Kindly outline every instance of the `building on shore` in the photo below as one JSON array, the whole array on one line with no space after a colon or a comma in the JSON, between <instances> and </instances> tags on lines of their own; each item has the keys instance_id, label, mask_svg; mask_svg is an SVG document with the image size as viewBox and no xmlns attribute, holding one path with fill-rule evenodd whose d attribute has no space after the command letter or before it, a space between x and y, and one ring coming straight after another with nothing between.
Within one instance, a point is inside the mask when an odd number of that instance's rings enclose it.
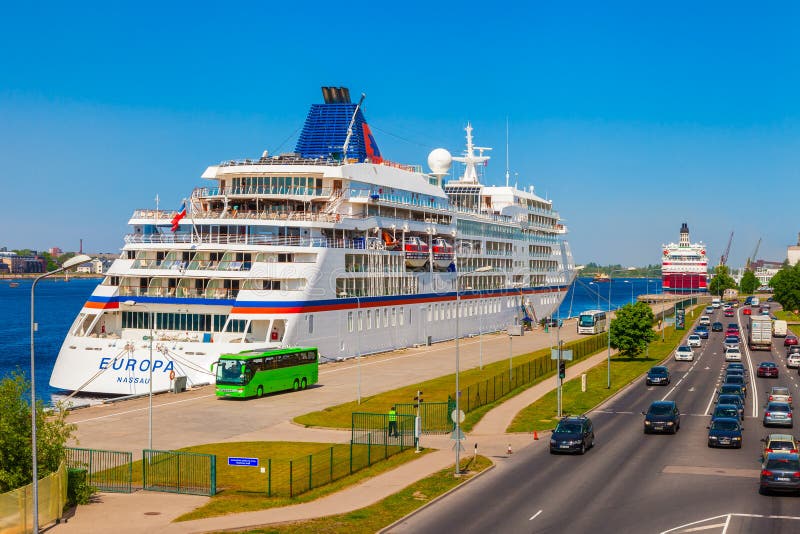
<instances>
[{"instance_id":1,"label":"building on shore","mask_svg":"<svg viewBox=\"0 0 800 534\"><path fill-rule=\"evenodd\" d=\"M777 272L781 270L783 263L779 262L763 260L756 260L750 264L750 267L759 282L760 287L768 287L772 278Z\"/></svg>"},{"instance_id":2,"label":"building on shore","mask_svg":"<svg viewBox=\"0 0 800 534\"><path fill-rule=\"evenodd\" d=\"M790 266L794 266L800 262L800 233L799 231L798 236L797 244L789 246L787 250L787 259Z\"/></svg>"},{"instance_id":3,"label":"building on shore","mask_svg":"<svg viewBox=\"0 0 800 534\"><path fill-rule=\"evenodd\" d=\"M48 252L49 252L50 256L56 258L64 254L63 250L58 247L51 247Z\"/></svg>"},{"instance_id":4,"label":"building on shore","mask_svg":"<svg viewBox=\"0 0 800 534\"><path fill-rule=\"evenodd\" d=\"M47 263L46 259L34 252L30 255L23 256L13 252L0 252L0 264L5 265L5 268L0 268L3 273L14 274L37 273L46 273Z\"/></svg>"}]
</instances>

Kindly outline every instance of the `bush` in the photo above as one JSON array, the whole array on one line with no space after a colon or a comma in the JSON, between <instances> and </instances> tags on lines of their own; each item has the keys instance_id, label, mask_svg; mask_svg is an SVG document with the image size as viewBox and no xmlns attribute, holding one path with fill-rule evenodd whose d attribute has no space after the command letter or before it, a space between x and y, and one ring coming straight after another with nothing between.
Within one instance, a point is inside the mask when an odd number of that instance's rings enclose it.
<instances>
[{"instance_id":1,"label":"bush","mask_svg":"<svg viewBox=\"0 0 800 534\"><path fill-rule=\"evenodd\" d=\"M97 490L87 482L87 471L83 469L69 468L68 473L67 506L75 506L78 504L88 504L92 496Z\"/></svg>"}]
</instances>

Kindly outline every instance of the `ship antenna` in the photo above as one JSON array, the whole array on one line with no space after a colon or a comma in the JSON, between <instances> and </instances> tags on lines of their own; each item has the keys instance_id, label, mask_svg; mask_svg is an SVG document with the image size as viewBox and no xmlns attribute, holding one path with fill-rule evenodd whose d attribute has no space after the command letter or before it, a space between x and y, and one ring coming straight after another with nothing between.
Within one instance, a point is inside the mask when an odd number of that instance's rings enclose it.
<instances>
[{"instance_id":1,"label":"ship antenna","mask_svg":"<svg viewBox=\"0 0 800 534\"><path fill-rule=\"evenodd\" d=\"M506 171L505 175L506 179L506 187L510 186L509 185L510 172L509 167L509 126L508 115L506 118Z\"/></svg>"},{"instance_id":2,"label":"ship antenna","mask_svg":"<svg viewBox=\"0 0 800 534\"><path fill-rule=\"evenodd\" d=\"M356 119L357 114L365 98L365 93L362 93L359 102L356 107L352 116L350 122L348 126L347 135L343 147L343 154L342 159L344 163L346 160L346 156L348 148L353 132L353 126Z\"/></svg>"}]
</instances>

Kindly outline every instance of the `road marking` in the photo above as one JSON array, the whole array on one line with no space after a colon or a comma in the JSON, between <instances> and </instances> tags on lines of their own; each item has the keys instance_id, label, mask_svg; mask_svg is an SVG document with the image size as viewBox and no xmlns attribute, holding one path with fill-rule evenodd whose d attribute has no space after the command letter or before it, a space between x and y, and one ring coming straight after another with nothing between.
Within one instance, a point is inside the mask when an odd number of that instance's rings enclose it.
<instances>
[{"instance_id":1,"label":"road marking","mask_svg":"<svg viewBox=\"0 0 800 534\"><path fill-rule=\"evenodd\" d=\"M721 534L726 534L728 527L729 527L731 518L731 514L728 514L728 515L724 524L724 526Z\"/></svg>"},{"instance_id":2,"label":"road marking","mask_svg":"<svg viewBox=\"0 0 800 534\"><path fill-rule=\"evenodd\" d=\"M705 410L704 415L708 415L712 404L716 396L716 387L715 389L712 393L707 406Z\"/></svg>"},{"instance_id":3,"label":"road marking","mask_svg":"<svg viewBox=\"0 0 800 534\"><path fill-rule=\"evenodd\" d=\"M696 521L681 525L672 528L661 532L661 534L666 534L677 531L681 529L709 521L720 519L729 515L728 513L723 515L719 515Z\"/></svg>"},{"instance_id":4,"label":"road marking","mask_svg":"<svg viewBox=\"0 0 800 534\"><path fill-rule=\"evenodd\" d=\"M538 512L531 517L530 516L529 521L534 519L542 513L542 510L539 510Z\"/></svg>"},{"instance_id":5,"label":"road marking","mask_svg":"<svg viewBox=\"0 0 800 534\"><path fill-rule=\"evenodd\" d=\"M674 385L662 398L661 401L663 401L674 391L677 386L677 383L675 387Z\"/></svg>"},{"instance_id":6,"label":"road marking","mask_svg":"<svg viewBox=\"0 0 800 534\"><path fill-rule=\"evenodd\" d=\"M695 391L695 389L692 385L692 387L690 387L688 391L691 392Z\"/></svg>"},{"instance_id":7,"label":"road marking","mask_svg":"<svg viewBox=\"0 0 800 534\"><path fill-rule=\"evenodd\" d=\"M716 528L725 527L726 523L719 523L687 529L680 531L683 533L695 532L712 529Z\"/></svg>"},{"instance_id":8,"label":"road marking","mask_svg":"<svg viewBox=\"0 0 800 534\"><path fill-rule=\"evenodd\" d=\"M757 417L758 412L757 399L758 395L756 381L754 377L752 360L751 359L748 343L746 341L743 343L747 360L748 365L750 372L750 379L752 383L753 387L752 392L753 392L752 401L753 413L753 417ZM740 311L737 318L741 325L741 311Z\"/></svg>"}]
</instances>

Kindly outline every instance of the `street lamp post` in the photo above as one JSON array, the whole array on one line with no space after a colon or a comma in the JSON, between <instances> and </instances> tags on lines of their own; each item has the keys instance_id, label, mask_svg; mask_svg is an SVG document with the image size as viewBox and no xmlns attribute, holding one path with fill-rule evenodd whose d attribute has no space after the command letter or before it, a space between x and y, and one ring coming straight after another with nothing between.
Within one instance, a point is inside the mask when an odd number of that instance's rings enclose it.
<instances>
[{"instance_id":1,"label":"street lamp post","mask_svg":"<svg viewBox=\"0 0 800 534\"><path fill-rule=\"evenodd\" d=\"M461 446L460 413L460 385L459 381L460 367L460 289L459 278L464 275L492 270L493 266L485 266L465 273L460 273L456 270L455 276L454 280L456 292L456 308L455 313L456 317L455 334L455 350L456 360L455 365L456 369L455 382L455 418L454 416L456 441L455 452L455 469L454 476L459 477L461 473L460 470L460 450ZM455 261L456 269L458 268L458 263Z\"/></svg>"},{"instance_id":2,"label":"street lamp post","mask_svg":"<svg viewBox=\"0 0 800 534\"><path fill-rule=\"evenodd\" d=\"M614 270L609 271L609 278L608 285L609 283L608 298L608 315L607 319L609 326L607 337L607 388L610 389L611 385L611 359L610 326L611 318L610 320L611 304L611 286L613 283L613 273L618 272L630 271L635 268L631 267L631 268Z\"/></svg>"},{"instance_id":3,"label":"street lamp post","mask_svg":"<svg viewBox=\"0 0 800 534\"><path fill-rule=\"evenodd\" d=\"M357 402L360 406L361 400L361 379L362 377L360 360L361 358L360 344L361 328L362 322L361 318L360 297L356 294L357 306L356 329L357 330L356 335L357 363L358 379L357 398Z\"/></svg>"},{"instance_id":4,"label":"street lamp post","mask_svg":"<svg viewBox=\"0 0 800 534\"><path fill-rule=\"evenodd\" d=\"M153 424L153 411L152 406L153 388L152 384L153 374L152 370L153 366L153 333L154 313L149 307L145 305L132 300L127 300L122 303L128 306L139 306L143 308L148 312L149 336L149 367L148 369L149 375L148 416L148 449L152 450Z\"/></svg>"},{"instance_id":5,"label":"street lamp post","mask_svg":"<svg viewBox=\"0 0 800 534\"><path fill-rule=\"evenodd\" d=\"M32 480L33 514L32 533L39 534L38 514L38 473L36 403L35 380L35 344L34 335L37 328L35 321L35 287L40 280L85 263L91 261L91 257L84 255L77 255L65 261L61 268L45 273L35 278L32 284L31 289L30 332L30 349L31 371L30 375L31 395L31 425L32 453Z\"/></svg>"}]
</instances>

